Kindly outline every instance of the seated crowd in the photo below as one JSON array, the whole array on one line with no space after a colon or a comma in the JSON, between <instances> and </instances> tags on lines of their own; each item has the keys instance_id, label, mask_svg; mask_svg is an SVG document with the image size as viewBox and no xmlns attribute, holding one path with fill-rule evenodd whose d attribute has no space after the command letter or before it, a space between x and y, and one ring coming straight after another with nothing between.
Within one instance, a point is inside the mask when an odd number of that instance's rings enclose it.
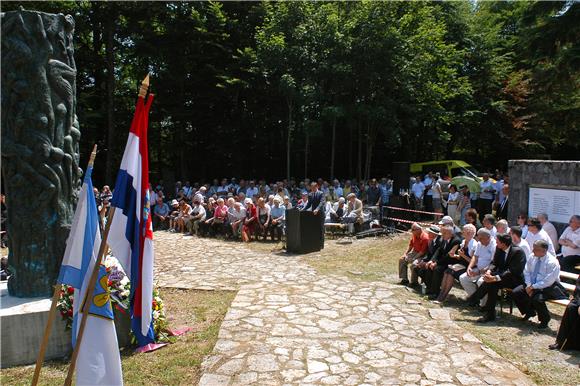
<instances>
[{"instance_id":1,"label":"seated crowd","mask_svg":"<svg viewBox=\"0 0 580 386\"><path fill-rule=\"evenodd\" d=\"M262 180L257 183L253 180L246 181L233 178L229 181L225 178L219 184L217 179L211 185L195 184L177 182L174 191L168 193L161 182L154 188L150 185L149 196L152 209L154 230L166 230L205 237L213 237L217 236L246 241L271 238L280 241L285 233L285 210L293 208L303 209L308 206L308 193L314 184L324 195L324 208L325 222L331 222L358 225L363 221L363 204L380 208L388 203L392 188L392 180L383 177L380 181L373 179L367 183L348 180L344 181L335 180L331 183L322 180L312 181L306 179L298 183L294 181L280 181L274 184L267 184ZM108 204L110 190L105 186L99 198L102 209Z\"/></svg>"},{"instance_id":2,"label":"seated crowd","mask_svg":"<svg viewBox=\"0 0 580 386\"><path fill-rule=\"evenodd\" d=\"M408 248L399 261L399 276L402 284L420 290L420 279L427 297L437 304L445 302L453 285L457 283L466 293L465 302L468 307L479 307L483 315L477 322L484 323L496 320L496 305L501 289L510 294L525 321L537 316L539 329L546 328L551 318L545 301L567 299L569 295L560 280L561 270L572 273L580 262L580 214L570 217L569 225L560 236L548 233L553 226L545 213L527 220L526 224L510 226L505 220L496 221L495 215L486 213L480 226L475 220L466 219L460 233L451 216L444 216L438 224L424 228L417 223L412 223L412 234ZM578 328L580 297L580 279L576 279L576 285L573 298L567 306L556 341L550 348L555 349L580 349L580 332ZM556 255L557 249L561 249L561 254ZM478 217L474 212L474 219Z\"/></svg>"}]
</instances>

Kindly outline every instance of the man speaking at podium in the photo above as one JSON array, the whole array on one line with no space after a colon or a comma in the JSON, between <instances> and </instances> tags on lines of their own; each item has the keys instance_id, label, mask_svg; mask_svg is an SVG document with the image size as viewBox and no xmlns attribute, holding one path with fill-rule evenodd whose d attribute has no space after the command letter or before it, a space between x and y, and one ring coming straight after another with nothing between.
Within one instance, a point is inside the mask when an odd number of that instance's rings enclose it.
<instances>
[{"instance_id":1,"label":"man speaking at podium","mask_svg":"<svg viewBox=\"0 0 580 386\"><path fill-rule=\"evenodd\" d=\"M318 216L320 220L321 234L320 242L321 248L319 249L324 249L324 236L325 202L324 193L318 189L318 185L317 182L312 182L310 188L311 186L311 191L308 195L308 202L306 206L301 211L312 211L313 215Z\"/></svg>"}]
</instances>

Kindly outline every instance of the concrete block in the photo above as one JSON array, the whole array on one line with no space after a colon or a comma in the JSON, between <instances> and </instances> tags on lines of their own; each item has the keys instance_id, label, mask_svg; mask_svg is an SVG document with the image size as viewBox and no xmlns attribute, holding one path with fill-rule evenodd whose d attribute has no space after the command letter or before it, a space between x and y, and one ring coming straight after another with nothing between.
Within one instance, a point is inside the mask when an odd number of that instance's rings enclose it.
<instances>
[{"instance_id":1,"label":"concrete block","mask_svg":"<svg viewBox=\"0 0 580 386\"><path fill-rule=\"evenodd\" d=\"M5 281L0 286L0 293L1 307L0 314L1 336L1 348L0 367L5 368L20 365L35 364L46 324L51 303L51 299L41 298L16 298L8 295ZM61 318L60 314L56 315L45 356L45 360L64 358L72 352L71 340L71 331L65 329L65 323Z\"/></svg>"}]
</instances>

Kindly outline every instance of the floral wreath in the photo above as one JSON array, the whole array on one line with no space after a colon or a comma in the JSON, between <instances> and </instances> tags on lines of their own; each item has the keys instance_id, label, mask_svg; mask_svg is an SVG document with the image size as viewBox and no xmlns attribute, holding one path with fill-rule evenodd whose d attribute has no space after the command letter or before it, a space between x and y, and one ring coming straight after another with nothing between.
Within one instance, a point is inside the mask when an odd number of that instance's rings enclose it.
<instances>
[{"instance_id":1,"label":"floral wreath","mask_svg":"<svg viewBox=\"0 0 580 386\"><path fill-rule=\"evenodd\" d=\"M112 304L115 309L124 314L128 312L130 305L130 281L116 258L110 254L105 257L104 262L108 276L108 287ZM164 303L159 293L158 289L154 286L153 293L152 307L153 315L153 325L156 342L166 342L170 340L167 330L168 325L165 313ZM72 329L73 317L74 287L62 284L61 289L60 296L57 304L57 308L66 324L66 329ZM132 343L136 343L136 339L131 331L131 339Z\"/></svg>"}]
</instances>

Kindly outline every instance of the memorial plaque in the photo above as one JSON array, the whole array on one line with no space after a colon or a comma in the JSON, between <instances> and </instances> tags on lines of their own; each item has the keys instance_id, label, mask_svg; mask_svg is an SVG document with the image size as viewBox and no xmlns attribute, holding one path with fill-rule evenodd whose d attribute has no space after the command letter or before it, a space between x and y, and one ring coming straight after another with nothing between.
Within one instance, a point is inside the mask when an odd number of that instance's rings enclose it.
<instances>
[{"instance_id":1,"label":"memorial plaque","mask_svg":"<svg viewBox=\"0 0 580 386\"><path fill-rule=\"evenodd\" d=\"M529 195L528 212L531 217L536 216L540 213L547 213L550 221L562 223L567 223L572 215L576 214L580 214L580 191L561 189L538 188L532 187L529 190Z\"/></svg>"}]
</instances>

